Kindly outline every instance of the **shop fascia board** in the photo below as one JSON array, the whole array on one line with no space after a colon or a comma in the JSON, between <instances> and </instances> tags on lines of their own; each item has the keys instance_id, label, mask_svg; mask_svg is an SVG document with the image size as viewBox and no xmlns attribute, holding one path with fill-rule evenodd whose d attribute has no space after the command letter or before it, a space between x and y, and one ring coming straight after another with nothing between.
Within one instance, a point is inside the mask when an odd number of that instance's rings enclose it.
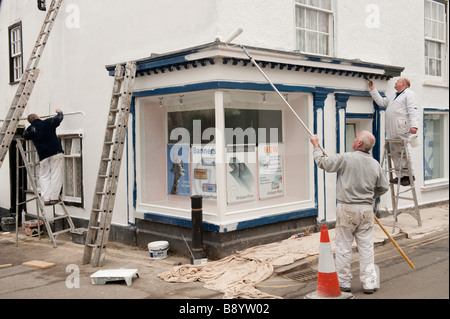
<instances>
[{"instance_id":1,"label":"shop fascia board","mask_svg":"<svg viewBox=\"0 0 450 319\"><path fill-rule=\"evenodd\" d=\"M336 74L344 76L361 77L367 77L371 79L380 79L389 80L394 77L400 76L405 67L394 66L365 62L358 60L350 60L314 55L309 55L296 52L288 52L262 48L250 47L245 47L248 51L263 68L267 67L274 68L278 67L282 69L286 68L297 71L328 73ZM240 64L244 66L251 64L248 58L239 45L228 45L222 42L217 41L199 46L163 54L153 54L147 58L137 60L137 76L156 75L167 72L171 72L185 68L196 67L198 62L203 67L209 64L223 63ZM110 75L114 74L115 65L109 65L105 67L109 71ZM223 62L216 61L221 58Z\"/></svg>"}]
</instances>

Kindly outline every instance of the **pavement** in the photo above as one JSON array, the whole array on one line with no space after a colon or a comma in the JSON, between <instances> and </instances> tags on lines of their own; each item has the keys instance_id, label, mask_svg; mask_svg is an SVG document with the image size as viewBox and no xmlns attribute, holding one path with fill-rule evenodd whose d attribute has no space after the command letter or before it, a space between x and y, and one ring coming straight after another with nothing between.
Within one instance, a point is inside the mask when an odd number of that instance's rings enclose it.
<instances>
[{"instance_id":1,"label":"pavement","mask_svg":"<svg viewBox=\"0 0 450 319\"><path fill-rule=\"evenodd\" d=\"M105 260L102 267L95 267L91 264L83 265L82 260L84 246L73 242L69 234L60 235L57 239L58 247L54 249L48 237L43 235L42 239L27 237L19 241L16 248L15 232L7 233L0 232L0 299L153 299L166 300L177 299L181 300L192 299L223 299L224 293L206 288L203 282L171 283L160 279L157 275L183 265L190 264L190 257L170 254L170 250L166 259L151 259L148 250L109 242ZM448 229L449 221L449 207L447 203L439 206L424 208L420 212L422 223L420 228L416 219L406 212L399 215L394 233L392 233L393 217L379 219L394 239L402 238L412 239ZM103 284L94 284L90 276L101 270L117 270L119 269L135 270L137 274L128 279L128 283L124 280L110 281ZM305 268L313 268L319 257L316 253L288 264L274 267L274 275L285 274ZM375 225L375 245L384 245L391 242L379 226ZM51 263L51 267L44 269L22 265L30 260ZM265 292L271 294L270 285L262 285ZM334 229L329 229L330 239L334 240ZM320 233L315 233L310 235L320 241Z\"/></svg>"}]
</instances>

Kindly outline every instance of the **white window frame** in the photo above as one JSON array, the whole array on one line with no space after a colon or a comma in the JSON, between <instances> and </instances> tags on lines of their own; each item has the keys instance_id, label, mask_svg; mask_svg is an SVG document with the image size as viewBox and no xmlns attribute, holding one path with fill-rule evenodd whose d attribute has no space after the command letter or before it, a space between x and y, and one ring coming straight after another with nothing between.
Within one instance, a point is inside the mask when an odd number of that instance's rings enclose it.
<instances>
[{"instance_id":1,"label":"white window frame","mask_svg":"<svg viewBox=\"0 0 450 319\"><path fill-rule=\"evenodd\" d=\"M84 200L83 177L83 167L82 144L82 136L78 135L60 135L61 143L64 151L63 186L62 200L65 202L77 204L83 204ZM67 195L66 192L69 188L67 184L67 177L69 173L67 170L67 165L72 165L72 178L71 189L75 190L72 196ZM69 140L67 139L72 139L71 148L70 150L66 149L66 145L65 140ZM80 186L80 193L75 194L75 191L78 189L77 184L81 185ZM80 159L79 168L78 170L77 167L76 159ZM73 143L74 139L79 139L79 143Z\"/></svg>"},{"instance_id":2,"label":"white window frame","mask_svg":"<svg viewBox=\"0 0 450 319\"><path fill-rule=\"evenodd\" d=\"M295 0L295 28L296 50L297 50L303 53L325 56L334 56L334 0ZM298 10L304 9L306 14L314 12L317 13L316 22L316 30L312 29L309 29L305 21L305 26L299 26L299 22L297 20ZM328 14L328 32L320 30L320 14ZM327 52L323 53L320 47L320 43L319 36L327 36ZM311 45L306 34L316 34L316 48L308 50ZM300 47L299 33L305 31L305 48ZM322 1L329 1L329 8L321 7Z\"/></svg>"},{"instance_id":3,"label":"white window frame","mask_svg":"<svg viewBox=\"0 0 450 319\"><path fill-rule=\"evenodd\" d=\"M425 8L424 9L424 58L425 67L424 71L426 80L444 82L447 80L447 68L448 64L447 57L447 29L448 21L446 4L433 0L425 0L424 3ZM439 10L441 15L443 16L442 19L437 19L433 14L434 10ZM434 29L437 33L440 28L440 36L432 33ZM429 6L430 16L427 16L427 7ZM429 68L433 63L434 67ZM440 64L440 67L435 65Z\"/></svg>"},{"instance_id":4,"label":"white window frame","mask_svg":"<svg viewBox=\"0 0 450 319\"><path fill-rule=\"evenodd\" d=\"M22 25L20 22L14 25L9 28L9 32L10 68L10 82L13 83L19 82L23 74L23 51L22 46L23 48L22 37Z\"/></svg>"},{"instance_id":5,"label":"white window frame","mask_svg":"<svg viewBox=\"0 0 450 319\"><path fill-rule=\"evenodd\" d=\"M426 145L423 146L423 159L424 161L423 166L424 182L424 186L421 190L427 190L444 187L448 187L449 183L449 169L447 164L449 160L448 144L449 142L449 131L448 127L449 123L449 113L444 111L434 110L430 110L424 109L424 126L425 124L425 115L434 114L438 115L443 116L443 129L442 140L440 141L443 148L441 151L444 155L440 158L443 162L442 169L443 167L443 176L433 179L425 180L425 171L424 173L426 163L424 162L428 159L425 158L425 149ZM425 135L423 138L425 144Z\"/></svg>"}]
</instances>

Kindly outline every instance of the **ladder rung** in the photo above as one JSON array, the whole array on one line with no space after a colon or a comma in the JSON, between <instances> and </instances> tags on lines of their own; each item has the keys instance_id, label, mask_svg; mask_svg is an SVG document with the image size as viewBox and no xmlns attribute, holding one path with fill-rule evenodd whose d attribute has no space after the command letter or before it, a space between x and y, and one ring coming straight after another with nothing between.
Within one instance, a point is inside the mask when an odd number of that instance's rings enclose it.
<instances>
[{"instance_id":1,"label":"ladder rung","mask_svg":"<svg viewBox=\"0 0 450 319\"><path fill-rule=\"evenodd\" d=\"M404 197L400 196L396 196L397 199L411 200L414 201L414 198Z\"/></svg>"},{"instance_id":2,"label":"ladder rung","mask_svg":"<svg viewBox=\"0 0 450 319\"><path fill-rule=\"evenodd\" d=\"M100 230L100 227L98 226L91 226L88 228L96 230Z\"/></svg>"},{"instance_id":3,"label":"ladder rung","mask_svg":"<svg viewBox=\"0 0 450 319\"><path fill-rule=\"evenodd\" d=\"M46 219L50 222L56 221L57 220L69 218L69 216L65 215L61 215L53 218L50 218Z\"/></svg>"},{"instance_id":4,"label":"ladder rung","mask_svg":"<svg viewBox=\"0 0 450 319\"><path fill-rule=\"evenodd\" d=\"M32 198L31 198L22 202L19 202L18 205L22 205L26 203L30 202L34 200L39 199L39 197L34 197Z\"/></svg>"},{"instance_id":5,"label":"ladder rung","mask_svg":"<svg viewBox=\"0 0 450 319\"><path fill-rule=\"evenodd\" d=\"M53 237L55 237L63 233L64 233L68 232L72 230L71 228L67 228L69 229L65 229L57 232L53 232Z\"/></svg>"}]
</instances>

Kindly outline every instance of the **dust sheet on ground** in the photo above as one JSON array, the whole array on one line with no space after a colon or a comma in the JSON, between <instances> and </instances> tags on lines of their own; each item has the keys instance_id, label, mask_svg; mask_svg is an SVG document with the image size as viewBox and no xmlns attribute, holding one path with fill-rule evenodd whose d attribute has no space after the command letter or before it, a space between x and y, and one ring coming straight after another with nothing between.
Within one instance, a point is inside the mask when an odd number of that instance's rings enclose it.
<instances>
[{"instance_id":1,"label":"dust sheet on ground","mask_svg":"<svg viewBox=\"0 0 450 319\"><path fill-rule=\"evenodd\" d=\"M288 239L280 242L249 248L217 261L213 261L202 265L184 265L176 267L157 276L168 282L184 283L197 281L205 283L205 288L224 293L223 299L262 299L266 298L277 299L281 298L260 291L254 287L259 283L269 278L273 273L275 267L288 265L306 257L318 255L320 243L320 233L315 233L310 236L294 239ZM399 215L393 235L400 232L406 233L409 238L432 231L448 228L449 221L448 206L421 210L422 227L418 226L417 221L410 215L406 213ZM384 242L389 237L375 224L374 229L374 243ZM334 252L335 232L333 228L329 232L331 245ZM392 225L392 216L379 220L385 226ZM392 232L392 228L387 231Z\"/></svg>"}]
</instances>

